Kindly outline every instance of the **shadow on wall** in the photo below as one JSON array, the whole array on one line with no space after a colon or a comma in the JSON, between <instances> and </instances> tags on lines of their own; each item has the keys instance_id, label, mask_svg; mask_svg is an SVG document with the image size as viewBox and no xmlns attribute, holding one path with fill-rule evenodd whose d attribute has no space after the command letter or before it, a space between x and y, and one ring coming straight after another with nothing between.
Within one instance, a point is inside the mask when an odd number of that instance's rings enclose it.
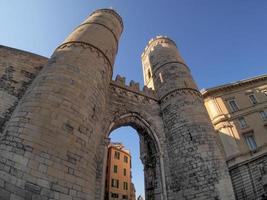
<instances>
[{"instance_id":1,"label":"shadow on wall","mask_svg":"<svg viewBox=\"0 0 267 200\"><path fill-rule=\"evenodd\" d=\"M229 162L233 161L239 156L243 156L246 154L252 155L257 153L258 149L252 151L252 150L245 153L237 153L231 157L227 157L227 161L232 182L235 194L237 200L260 199L265 199L264 195L267 195L267 157L265 156L257 158L251 162L243 162L233 166L229 166ZM227 145L233 149L236 148L235 139L231 136L222 132L218 132L219 138L220 136L220 141L221 145Z\"/></svg>"}]
</instances>

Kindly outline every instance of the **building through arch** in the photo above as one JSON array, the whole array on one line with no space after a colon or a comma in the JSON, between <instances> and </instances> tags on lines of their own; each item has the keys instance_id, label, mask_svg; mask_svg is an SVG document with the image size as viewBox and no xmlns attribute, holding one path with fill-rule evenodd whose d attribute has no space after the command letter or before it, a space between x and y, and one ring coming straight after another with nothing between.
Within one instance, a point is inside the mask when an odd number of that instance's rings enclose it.
<instances>
[{"instance_id":1,"label":"building through arch","mask_svg":"<svg viewBox=\"0 0 267 200\"><path fill-rule=\"evenodd\" d=\"M159 139L149 124L139 115L135 113L128 113L116 118L110 125L110 131L108 135L114 130L119 128L123 126L130 126L135 129L139 137L140 143L140 158L144 167L145 193L146 199L162 199L164 194L166 195L165 184L164 176L164 168L163 164L162 151L159 143ZM103 168L106 168L105 164Z\"/></svg>"}]
</instances>

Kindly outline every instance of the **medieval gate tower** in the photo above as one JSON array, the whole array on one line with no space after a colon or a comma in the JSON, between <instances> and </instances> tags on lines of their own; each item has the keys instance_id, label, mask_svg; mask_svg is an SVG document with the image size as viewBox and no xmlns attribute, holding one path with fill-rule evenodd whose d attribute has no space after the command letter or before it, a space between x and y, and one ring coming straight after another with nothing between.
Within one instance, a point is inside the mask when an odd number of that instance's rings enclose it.
<instances>
[{"instance_id":1,"label":"medieval gate tower","mask_svg":"<svg viewBox=\"0 0 267 200\"><path fill-rule=\"evenodd\" d=\"M19 62L13 63L12 70L0 70L1 76L6 86L13 86L1 88L1 95L5 97L1 99L1 116L5 116L2 120L0 147L0 199L45 199L84 200L103 200L104 194L106 160L108 137L111 131L121 126L129 125L136 129L140 136L141 152L141 158L144 165L146 200L234 200L231 182L222 152L206 110L200 93L191 75L190 70L181 57L174 42L169 38L160 36L150 41L142 56L145 84L143 91L139 90L139 85L132 81L128 87L123 77L117 76L116 80L112 80L113 65L118 48L118 43L123 27L122 19L115 11L108 9L101 9L92 13L89 18L76 28L64 42L55 51L50 59L40 58L36 55L30 55L34 60L41 59L44 66L38 68L36 62L30 60L24 61L29 63L22 68ZM19 52L20 57L27 53ZM19 84L21 79L26 84Z\"/></svg>"}]
</instances>

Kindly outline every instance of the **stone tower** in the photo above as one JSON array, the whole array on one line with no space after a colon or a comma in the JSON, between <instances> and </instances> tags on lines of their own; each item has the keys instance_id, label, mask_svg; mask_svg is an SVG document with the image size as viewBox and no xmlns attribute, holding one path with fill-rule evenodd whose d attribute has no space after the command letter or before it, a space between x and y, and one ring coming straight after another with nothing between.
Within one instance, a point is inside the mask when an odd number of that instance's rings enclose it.
<instances>
[{"instance_id":1,"label":"stone tower","mask_svg":"<svg viewBox=\"0 0 267 200\"><path fill-rule=\"evenodd\" d=\"M203 103L202 97L192 77L190 70L180 55L175 44L170 38L159 36L150 41L143 54L142 59L145 85L154 89L158 95L166 139L166 157L168 157L168 170L166 175L168 186L168 200L187 199L234 199L231 183L223 155L219 148L216 137L215 132Z\"/></svg>"},{"instance_id":2,"label":"stone tower","mask_svg":"<svg viewBox=\"0 0 267 200\"><path fill-rule=\"evenodd\" d=\"M195 84L188 68L179 54L173 41L165 37L158 37L150 42L142 57L144 67L145 87L141 91L138 84L131 80L130 85L125 85L125 77L117 76L115 80L111 80L114 62L118 47L118 42L123 28L122 19L115 11L108 9L101 9L92 13L89 18L76 28L64 42L55 51L50 59L6 47L0 47L0 93L1 97L0 102L0 199L7 200L21 199L32 200L38 199L81 200L103 200L104 196L107 150L109 135L113 130L122 126L131 126L136 129L140 137L141 151L141 159L144 165L146 200L191 200L195 199L216 200L234 200L231 183L222 153L216 139L214 131L204 106L202 98Z\"/></svg>"},{"instance_id":3,"label":"stone tower","mask_svg":"<svg viewBox=\"0 0 267 200\"><path fill-rule=\"evenodd\" d=\"M19 196L25 199L35 199L51 195L50 198L61 199L70 199L75 198L93 200L99 191L98 176L100 169L96 146L102 138L102 123L97 123L102 121L107 105L107 95L112 75L114 59L118 49L118 43L123 27L121 17L111 9L102 9L96 11L70 34L68 38L56 49L48 63L41 71L22 98L6 126L1 139L1 159L6 159L12 165L16 167L13 171L21 176L11 176L6 179L3 191L6 199L12 199ZM11 166L7 165L6 169L10 170ZM6 174L2 173L1 178Z\"/></svg>"}]
</instances>

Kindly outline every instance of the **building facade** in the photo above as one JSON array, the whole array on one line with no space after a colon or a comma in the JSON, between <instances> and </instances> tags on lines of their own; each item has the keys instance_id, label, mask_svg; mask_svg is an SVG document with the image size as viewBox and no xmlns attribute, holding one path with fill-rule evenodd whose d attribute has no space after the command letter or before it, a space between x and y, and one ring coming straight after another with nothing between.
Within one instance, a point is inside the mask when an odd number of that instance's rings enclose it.
<instances>
[{"instance_id":1,"label":"building facade","mask_svg":"<svg viewBox=\"0 0 267 200\"><path fill-rule=\"evenodd\" d=\"M144 200L144 199L140 194L137 199L138 200Z\"/></svg>"},{"instance_id":2,"label":"building facade","mask_svg":"<svg viewBox=\"0 0 267 200\"><path fill-rule=\"evenodd\" d=\"M136 200L136 192L135 187L133 181L131 184L130 198L132 200Z\"/></svg>"},{"instance_id":3,"label":"building facade","mask_svg":"<svg viewBox=\"0 0 267 200\"><path fill-rule=\"evenodd\" d=\"M267 75L260 76L204 90L202 92L205 102L205 104L214 127L218 134L224 150L228 167L231 177L235 194L237 200L258 199L267 194Z\"/></svg>"},{"instance_id":4,"label":"building facade","mask_svg":"<svg viewBox=\"0 0 267 200\"><path fill-rule=\"evenodd\" d=\"M107 171L106 170L105 200L136 200L135 198L135 194L133 194L134 187L131 178L131 158L130 151L124 148L124 146L120 143L111 143L108 148Z\"/></svg>"}]
</instances>

